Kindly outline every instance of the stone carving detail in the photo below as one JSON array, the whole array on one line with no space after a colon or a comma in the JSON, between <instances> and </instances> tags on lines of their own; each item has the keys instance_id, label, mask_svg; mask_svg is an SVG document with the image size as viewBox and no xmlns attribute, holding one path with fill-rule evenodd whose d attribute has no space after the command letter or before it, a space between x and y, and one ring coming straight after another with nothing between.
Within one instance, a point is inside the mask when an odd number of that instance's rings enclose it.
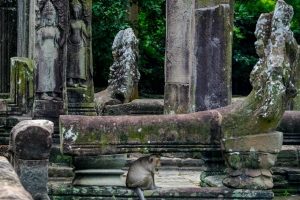
<instances>
[{"instance_id":1,"label":"stone carving detail","mask_svg":"<svg viewBox=\"0 0 300 200\"><path fill-rule=\"evenodd\" d=\"M70 21L68 25L69 31L67 41L68 49L66 74L68 103L68 113L74 115L96 115L95 109L94 96L93 76L92 53L92 42L90 38L92 34L91 21L92 4L92 0L70 0L70 7L69 14Z\"/></svg>"},{"instance_id":2,"label":"stone carving detail","mask_svg":"<svg viewBox=\"0 0 300 200\"><path fill-rule=\"evenodd\" d=\"M37 78L37 85L36 87L37 99L46 100L62 100L63 80L63 56L65 37L65 20L63 16L64 9L62 9L65 3L64 1L60 2L56 0L57 1L46 0L38 0L35 8L36 18L36 22L35 26L36 30L35 57L37 64L37 70L36 74Z\"/></svg>"},{"instance_id":3,"label":"stone carving detail","mask_svg":"<svg viewBox=\"0 0 300 200\"><path fill-rule=\"evenodd\" d=\"M113 64L110 68L110 75L107 89L95 95L95 99L97 106L98 112L101 111L106 104L114 104L127 103L138 97L138 83L140 78L140 74L138 70L138 41L132 29L128 28L120 31L116 36L113 43L112 48L112 52L114 60Z\"/></svg>"},{"instance_id":4,"label":"stone carving detail","mask_svg":"<svg viewBox=\"0 0 300 200\"><path fill-rule=\"evenodd\" d=\"M225 156L228 166L228 177L224 179L223 183L227 186L235 188L254 189L271 189L273 185L272 175L270 171L271 167L274 166L277 156L283 142L282 133L272 131L276 128L280 121L290 99L295 97L297 92L292 82L294 75L294 70L298 64L297 57L298 45L290 29L290 24L293 14L293 8L285 3L283 0L278 0L274 13L262 14L257 23L255 33L257 40L255 44L257 53L260 57L251 74L250 80L254 89L243 103L243 110L237 111L238 106L235 106L235 113L232 113L230 117L224 118L228 124L223 127L224 135L222 142L225 152ZM251 121L245 117L253 105L253 112ZM238 125L240 122L245 123L244 127ZM228 123L230 119L232 123Z\"/></svg>"},{"instance_id":5,"label":"stone carving detail","mask_svg":"<svg viewBox=\"0 0 300 200\"><path fill-rule=\"evenodd\" d=\"M38 67L37 75L38 73L37 86L37 93L41 94L40 98L44 100L48 100L61 97L61 80L58 79L56 74L59 74L57 69L59 66L59 44L61 39L61 35L60 31L57 26L57 12L54 6L50 0L48 0L44 6L41 15L41 21L40 26L38 30L36 39L38 52L37 56L38 64L37 69Z\"/></svg>"},{"instance_id":6,"label":"stone carving detail","mask_svg":"<svg viewBox=\"0 0 300 200\"><path fill-rule=\"evenodd\" d=\"M89 62L88 48L90 36L89 32L87 30L88 22L89 21L85 19L85 15L83 5L79 0L73 0L70 5L71 20L70 21L70 33L68 39L68 58L67 81L67 85L70 87L87 87L86 82L90 77L91 79L92 68Z\"/></svg>"}]
</instances>

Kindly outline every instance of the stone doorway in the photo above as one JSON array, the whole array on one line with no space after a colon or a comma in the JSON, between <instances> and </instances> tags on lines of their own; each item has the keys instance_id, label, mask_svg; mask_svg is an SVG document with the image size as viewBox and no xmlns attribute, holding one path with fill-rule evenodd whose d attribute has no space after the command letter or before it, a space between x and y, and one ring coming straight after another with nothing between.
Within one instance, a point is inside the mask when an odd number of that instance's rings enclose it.
<instances>
[{"instance_id":1,"label":"stone doorway","mask_svg":"<svg viewBox=\"0 0 300 200\"><path fill-rule=\"evenodd\" d=\"M16 0L1 0L0 3L0 97L8 95L10 88L10 58L17 56L17 4Z\"/></svg>"}]
</instances>

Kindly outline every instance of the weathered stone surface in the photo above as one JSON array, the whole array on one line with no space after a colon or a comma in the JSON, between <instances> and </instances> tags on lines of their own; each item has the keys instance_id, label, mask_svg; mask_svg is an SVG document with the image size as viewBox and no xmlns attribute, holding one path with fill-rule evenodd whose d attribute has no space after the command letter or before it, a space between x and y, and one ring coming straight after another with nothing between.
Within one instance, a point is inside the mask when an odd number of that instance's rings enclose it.
<instances>
[{"instance_id":1,"label":"weathered stone surface","mask_svg":"<svg viewBox=\"0 0 300 200\"><path fill-rule=\"evenodd\" d=\"M232 16L232 1L200 1L190 0L186 1L180 0L169 0L167 3L167 27L165 75L165 113L170 114L179 114L220 107L228 105L231 100L231 83L231 69Z\"/></svg>"},{"instance_id":2,"label":"weathered stone surface","mask_svg":"<svg viewBox=\"0 0 300 200\"><path fill-rule=\"evenodd\" d=\"M282 137L282 133L278 132L272 133L247 136L229 139L224 139L223 141L225 152L225 156L226 162L230 170L227 177L223 181L224 185L235 188L252 189L271 189L273 186L272 174L271 174L270 170L275 164L276 158L281 149L283 139Z\"/></svg>"},{"instance_id":3,"label":"weathered stone surface","mask_svg":"<svg viewBox=\"0 0 300 200\"><path fill-rule=\"evenodd\" d=\"M197 111L208 110L226 106L231 103L231 68L232 46L232 24L230 3L225 4L216 4L213 6L200 8L195 10L195 24L194 49L195 58L194 65L195 65L191 75L192 76L191 95L192 107L193 111Z\"/></svg>"},{"instance_id":4,"label":"weathered stone surface","mask_svg":"<svg viewBox=\"0 0 300 200\"><path fill-rule=\"evenodd\" d=\"M112 54L114 59L114 63L110 68L110 72L107 89L95 95L95 101L97 106L98 114L101 114L104 106L107 105L112 105L112 101L115 101L115 103L127 103L138 97L138 83L140 78L140 74L138 70L138 40L135 35L131 28L127 28L127 29L119 31L114 40L112 47Z\"/></svg>"},{"instance_id":5,"label":"weathered stone surface","mask_svg":"<svg viewBox=\"0 0 300 200\"><path fill-rule=\"evenodd\" d=\"M202 148L201 145L205 144L218 143L220 131L219 126L221 118L217 111L208 111L200 114L196 114L172 116L167 116L163 115L157 116L142 116L112 117L108 116L100 117L68 116L60 116L61 149L63 153L71 155L91 155L108 154L132 152L171 151L171 152L188 151L193 147L195 151ZM182 145L182 149L178 148Z\"/></svg>"},{"instance_id":6,"label":"weathered stone surface","mask_svg":"<svg viewBox=\"0 0 300 200\"><path fill-rule=\"evenodd\" d=\"M49 199L47 192L48 172L48 167L49 161L47 160L28 160L16 159L14 165L15 163L15 169L20 178L20 180L25 189L32 195L33 199L38 200L40 199L47 200Z\"/></svg>"},{"instance_id":7,"label":"weathered stone surface","mask_svg":"<svg viewBox=\"0 0 300 200\"><path fill-rule=\"evenodd\" d=\"M0 199L11 199L28 200L32 200L32 198L28 192L24 189L17 175L10 164L6 158L2 157L0 157L0 186L1 184L0 191Z\"/></svg>"},{"instance_id":8,"label":"weathered stone surface","mask_svg":"<svg viewBox=\"0 0 300 200\"><path fill-rule=\"evenodd\" d=\"M165 113L169 114L182 113L189 113L189 97L190 65L190 56L192 53L191 46L192 23L194 4L194 0L167 0L166 3L166 9L167 15L166 22L167 26L166 47L165 79ZM176 103L180 101L180 105Z\"/></svg>"},{"instance_id":9,"label":"weathered stone surface","mask_svg":"<svg viewBox=\"0 0 300 200\"><path fill-rule=\"evenodd\" d=\"M13 128L11 132L10 145L10 149L12 153L12 159L15 169L17 173L20 177L21 182L28 191L30 192L34 199L45 199L45 200L49 199L47 192L48 172L48 167L50 154L50 150L52 145L52 136L54 129L54 125L52 122L45 120L26 120L19 123Z\"/></svg>"},{"instance_id":10,"label":"weathered stone surface","mask_svg":"<svg viewBox=\"0 0 300 200\"><path fill-rule=\"evenodd\" d=\"M16 158L27 160L38 160L49 159L50 151L52 143L53 123L49 121L45 120L26 120L19 123L12 129L11 134L10 148Z\"/></svg>"},{"instance_id":11,"label":"weathered stone surface","mask_svg":"<svg viewBox=\"0 0 300 200\"><path fill-rule=\"evenodd\" d=\"M163 114L164 106L164 101L160 99L136 99L129 103L122 104L116 105L106 105L103 111L103 115L136 115L159 114Z\"/></svg>"},{"instance_id":12,"label":"weathered stone surface","mask_svg":"<svg viewBox=\"0 0 300 200\"><path fill-rule=\"evenodd\" d=\"M296 58L297 56L298 46L289 27L293 14L293 9L282 0L276 3L274 14L262 14L258 22L255 33L257 38L256 46L257 52L260 58L253 70L251 74L251 82L254 89L244 101L227 108L220 111L224 119L222 128L224 133L224 138L246 135L252 135L262 133L266 133L276 128L280 121L288 103L291 98L295 97L296 90L292 83L294 76L294 71L298 64Z\"/></svg>"},{"instance_id":13,"label":"weathered stone surface","mask_svg":"<svg viewBox=\"0 0 300 200\"><path fill-rule=\"evenodd\" d=\"M150 200L160 199L173 200L185 200L214 199L240 199L247 200L252 199L269 200L273 199L274 195L271 191L251 190L236 190L223 187L219 188L213 187L215 188L163 188L156 190L145 191L144 193L146 198ZM127 200L132 199L137 197L135 193L131 190L123 187L106 187L90 186L82 187L70 186L70 184L61 184L57 185L53 184L49 184L49 192L52 197L56 199L72 199L72 195L84 196L93 199L97 198L110 199Z\"/></svg>"},{"instance_id":14,"label":"weathered stone surface","mask_svg":"<svg viewBox=\"0 0 300 200\"><path fill-rule=\"evenodd\" d=\"M91 24L92 12L92 0L85 0L81 1L75 0L73 1L69 1L70 5L70 9L69 34L67 37L67 42L68 50L66 74L67 84L68 108L68 114L79 115L96 115L94 99L93 69L92 56L92 28Z\"/></svg>"},{"instance_id":15,"label":"weathered stone surface","mask_svg":"<svg viewBox=\"0 0 300 200\"><path fill-rule=\"evenodd\" d=\"M34 93L34 64L33 60L27 58L19 57L14 57L12 58L11 59L11 66L10 89L10 103L12 103L16 104L15 109L16 110L17 110L23 114L27 114L31 113L33 107Z\"/></svg>"},{"instance_id":16,"label":"weathered stone surface","mask_svg":"<svg viewBox=\"0 0 300 200\"><path fill-rule=\"evenodd\" d=\"M256 135L245 136L241 137L231 138L225 139L223 140L224 146L227 152L236 152L251 151L255 151L273 153L279 153L281 149L283 141L283 134L280 132L274 132L272 133L267 133Z\"/></svg>"},{"instance_id":17,"label":"weathered stone surface","mask_svg":"<svg viewBox=\"0 0 300 200\"><path fill-rule=\"evenodd\" d=\"M33 55L36 63L36 100L63 100L64 76L64 71L66 67L66 48L67 46L65 41L68 28L68 12L69 4L67 0L59 1L52 1L48 0L34 3L36 9L31 11L32 18L36 20L30 24L32 30L35 34Z\"/></svg>"}]
</instances>

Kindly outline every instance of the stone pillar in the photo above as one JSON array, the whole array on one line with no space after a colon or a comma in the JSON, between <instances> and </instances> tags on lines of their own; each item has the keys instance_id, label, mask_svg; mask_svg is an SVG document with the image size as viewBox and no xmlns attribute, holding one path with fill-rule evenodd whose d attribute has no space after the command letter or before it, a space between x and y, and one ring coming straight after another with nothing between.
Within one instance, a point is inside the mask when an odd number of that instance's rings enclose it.
<instances>
[{"instance_id":1,"label":"stone pillar","mask_svg":"<svg viewBox=\"0 0 300 200\"><path fill-rule=\"evenodd\" d=\"M30 192L34 199L49 199L47 192L48 172L48 168L51 145L52 145L53 123L49 121L45 120L26 120L19 123L13 128L11 132L10 145L10 150L12 153L12 162L16 171L20 178L21 182L24 186L26 190Z\"/></svg>"},{"instance_id":2,"label":"stone pillar","mask_svg":"<svg viewBox=\"0 0 300 200\"><path fill-rule=\"evenodd\" d=\"M5 93L9 94L10 82L10 58L16 56L17 56L17 4L16 0L2 0L0 3L0 94Z\"/></svg>"},{"instance_id":3,"label":"stone pillar","mask_svg":"<svg viewBox=\"0 0 300 200\"><path fill-rule=\"evenodd\" d=\"M191 45L191 37L193 28L193 24L194 0L166 0L166 12L167 17L166 22L167 27L166 44L165 76L165 90L164 94L165 106L164 112L167 114L173 114L188 113L190 108L189 107L189 103L190 101L189 96L190 68L190 57L192 53Z\"/></svg>"},{"instance_id":4,"label":"stone pillar","mask_svg":"<svg viewBox=\"0 0 300 200\"><path fill-rule=\"evenodd\" d=\"M193 112L213 109L226 106L231 103L231 83L232 37L233 22L231 12L230 0L225 0L221 1L196 1L195 18L195 31L192 39L194 44L193 51L194 58L192 70L190 76L191 76L190 89L190 108Z\"/></svg>"},{"instance_id":5,"label":"stone pillar","mask_svg":"<svg viewBox=\"0 0 300 200\"><path fill-rule=\"evenodd\" d=\"M34 119L46 119L54 122L57 128L58 124L58 117L66 112L67 102L65 90L66 86L65 76L65 72L67 64L67 37L69 30L68 16L69 8L69 0L46 0L42 1L38 0L30 0L30 32L33 36L29 42L29 48L33 43L33 56L36 64L35 79L35 94L34 109L33 113ZM53 137L58 138L56 134Z\"/></svg>"},{"instance_id":6,"label":"stone pillar","mask_svg":"<svg viewBox=\"0 0 300 200\"><path fill-rule=\"evenodd\" d=\"M231 47L232 43L233 5L233 0L204 1L188 0L167 0L167 31L166 52L165 75L165 114L185 113L212 109L228 105L231 101L231 58L232 52Z\"/></svg>"},{"instance_id":7,"label":"stone pillar","mask_svg":"<svg viewBox=\"0 0 300 200\"><path fill-rule=\"evenodd\" d=\"M25 190L20 181L17 175L11 165L6 158L2 157L0 157L0 186L1 184L0 191L0 199L17 199L28 200L32 200L32 198L29 193Z\"/></svg>"},{"instance_id":8,"label":"stone pillar","mask_svg":"<svg viewBox=\"0 0 300 200\"><path fill-rule=\"evenodd\" d=\"M70 30L67 40L68 50L66 75L67 83L68 109L68 113L75 115L96 115L94 99L93 71L92 54L92 29L91 25L92 11L92 0L85 0L81 1L77 0L70 0L70 21L68 25Z\"/></svg>"},{"instance_id":9,"label":"stone pillar","mask_svg":"<svg viewBox=\"0 0 300 200\"><path fill-rule=\"evenodd\" d=\"M33 75L34 67L34 61L28 58L17 57L13 57L12 59L11 57L11 64L10 93L11 106L15 112L18 111L23 114L27 114L31 113L33 107L34 93L34 73Z\"/></svg>"}]
</instances>

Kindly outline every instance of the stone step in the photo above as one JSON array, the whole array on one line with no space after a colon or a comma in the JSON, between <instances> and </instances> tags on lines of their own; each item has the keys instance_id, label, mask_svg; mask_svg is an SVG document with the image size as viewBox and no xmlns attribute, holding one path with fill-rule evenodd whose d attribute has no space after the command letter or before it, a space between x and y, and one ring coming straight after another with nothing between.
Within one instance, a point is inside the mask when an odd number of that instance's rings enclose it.
<instances>
[{"instance_id":1,"label":"stone step","mask_svg":"<svg viewBox=\"0 0 300 200\"><path fill-rule=\"evenodd\" d=\"M253 199L258 200L266 200L273 199L274 195L272 191L250 190L241 190L231 189L223 187L218 188L182 187L175 187L178 185L182 185L179 181L173 187L167 188L160 188L156 190L148 190L144 191L145 198L148 200L155 200L159 199L172 200L183 200L216 199L214 200L221 199L226 200L239 199L248 200ZM110 200L114 199L123 200L127 200L137 198L136 194L131 190L124 187L98 186L73 186L65 181L63 182L50 182L48 185L49 192L49 196L53 199L62 199L62 197L70 197L66 199L72 199L76 198L81 199L99 199Z\"/></svg>"}]
</instances>

